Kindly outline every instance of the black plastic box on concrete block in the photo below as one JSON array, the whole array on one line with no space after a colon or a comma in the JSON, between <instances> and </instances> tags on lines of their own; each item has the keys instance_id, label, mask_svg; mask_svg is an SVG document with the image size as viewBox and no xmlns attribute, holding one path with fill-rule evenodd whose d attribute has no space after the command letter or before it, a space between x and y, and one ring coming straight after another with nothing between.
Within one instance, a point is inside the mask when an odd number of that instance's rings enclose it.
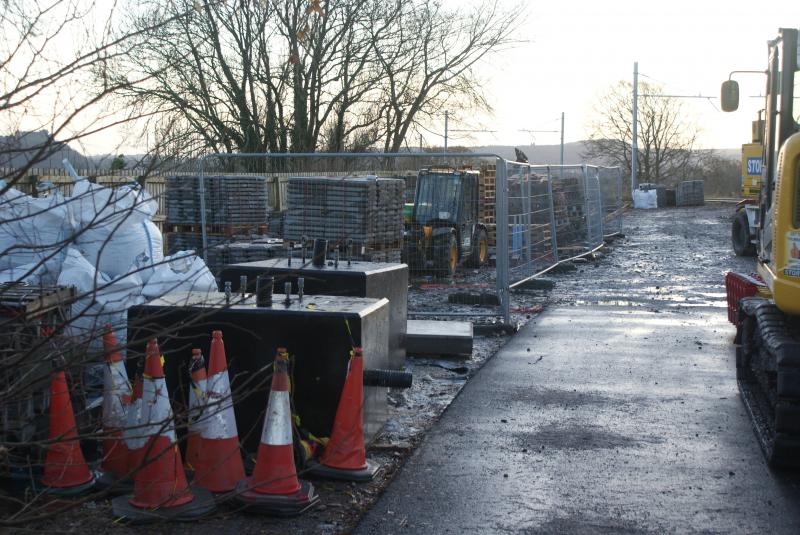
<instances>
[{"instance_id":1,"label":"black plastic box on concrete block","mask_svg":"<svg viewBox=\"0 0 800 535\"><path fill-rule=\"evenodd\" d=\"M291 262L286 258L234 264L226 266L218 276L221 290L226 281L230 282L234 292L239 292L240 276L247 276L249 292L254 292L258 275L272 275L275 279L275 293L283 292L284 282L291 281L294 294L298 291L297 278L304 277L304 293L309 294L377 298L385 298L389 300L389 369L401 369L405 366L408 287L408 267L404 264L391 264L354 261L349 264L341 259L337 268L330 264L317 268L310 262L311 252L309 249L305 264L297 251Z\"/></svg>"},{"instance_id":2,"label":"black plastic box on concrete block","mask_svg":"<svg viewBox=\"0 0 800 535\"><path fill-rule=\"evenodd\" d=\"M129 344L128 371L132 378L138 357L142 356L148 339L156 335L165 361L165 374L174 409L178 411L188 404L189 366L193 347L200 347L208 360L212 330L222 330L232 387L239 436L246 450L255 452L259 444L270 384L271 366L278 347L286 347L290 355L294 409L301 418L301 426L317 436L329 436L346 374L350 351L355 344L364 348L364 369L385 369L388 364L389 303L384 299L305 295L301 302L295 295L287 306L282 296L276 296L271 307L256 307L254 296L248 294L242 302L237 297L227 306L224 294L187 293L173 293L147 304L133 307L128 312ZM372 440L388 418L387 387L364 387L364 421L366 441Z\"/></svg>"}]
</instances>

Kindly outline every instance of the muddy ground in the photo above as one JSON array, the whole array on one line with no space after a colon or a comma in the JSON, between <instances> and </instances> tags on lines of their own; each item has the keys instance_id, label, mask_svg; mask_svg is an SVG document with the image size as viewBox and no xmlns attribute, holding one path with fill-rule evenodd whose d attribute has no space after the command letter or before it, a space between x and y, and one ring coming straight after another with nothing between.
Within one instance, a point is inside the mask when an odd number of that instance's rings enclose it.
<instances>
[{"instance_id":1,"label":"muddy ground","mask_svg":"<svg viewBox=\"0 0 800 535\"><path fill-rule=\"evenodd\" d=\"M553 303L564 306L620 302L656 312L664 308L688 311L697 306L724 307L723 275L729 269L749 270L753 260L731 257L726 231L731 209L723 204L696 208L627 213L624 227L627 238L615 241L588 261L575 263L575 271L545 276L556 285L553 290L531 288L512 292L513 319L522 324L536 318L540 311ZM384 430L368 451L368 456L384 466L376 481L360 485L314 481L323 505L299 518L288 520L249 516L225 509L196 524L131 527L114 523L108 502L90 502L52 522L36 526L52 532L142 533L148 532L169 533L347 533L374 503L402 464L475 372L510 339L509 335L491 332L476 337L472 356L465 360L411 358L407 365L414 375L414 385L410 390L390 392L391 416ZM471 307L447 305L447 293L489 291L494 285L492 270L469 271L457 278L452 286L428 279L414 280L410 291L409 308L413 311L466 311ZM496 309L476 305L471 309L491 313Z\"/></svg>"}]
</instances>

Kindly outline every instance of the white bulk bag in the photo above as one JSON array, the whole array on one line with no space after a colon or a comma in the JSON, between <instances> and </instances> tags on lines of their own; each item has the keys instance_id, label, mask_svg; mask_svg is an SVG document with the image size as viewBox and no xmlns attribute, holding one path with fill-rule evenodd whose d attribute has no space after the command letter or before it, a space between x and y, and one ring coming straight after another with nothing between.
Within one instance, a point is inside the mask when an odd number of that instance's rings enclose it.
<instances>
[{"instance_id":1,"label":"white bulk bag","mask_svg":"<svg viewBox=\"0 0 800 535\"><path fill-rule=\"evenodd\" d=\"M191 291L208 293L217 291L217 285L214 277L202 259L195 255L193 251L180 251L172 255L164 258L161 264L154 267L154 271L142 292L145 298L150 299L158 298L173 292Z\"/></svg>"},{"instance_id":2,"label":"white bulk bag","mask_svg":"<svg viewBox=\"0 0 800 535\"><path fill-rule=\"evenodd\" d=\"M111 323L119 342L124 345L127 338L127 309L131 306L144 303L141 293L142 279L136 274L129 274L115 279L99 271L75 248L68 248L57 284L64 286L70 286L75 288L77 300L71 307L71 317L68 333L90 343L90 350L102 351L102 336L104 324Z\"/></svg>"},{"instance_id":3,"label":"white bulk bag","mask_svg":"<svg viewBox=\"0 0 800 535\"><path fill-rule=\"evenodd\" d=\"M637 189L633 191L633 198L634 208L639 209L653 209L657 208L657 189L643 190Z\"/></svg>"},{"instance_id":4,"label":"white bulk bag","mask_svg":"<svg viewBox=\"0 0 800 535\"><path fill-rule=\"evenodd\" d=\"M47 197L36 198L26 195L18 190L11 188L0 196L0 270L5 270L29 264L42 264L47 260L49 269L57 274L65 243L71 236L73 231L71 218L64 197L57 191Z\"/></svg>"},{"instance_id":5,"label":"white bulk bag","mask_svg":"<svg viewBox=\"0 0 800 535\"><path fill-rule=\"evenodd\" d=\"M82 181L75 183L75 193L70 199L70 209L79 229L76 238L76 243L89 261L101 271L113 277L120 277L132 269L143 268L163 258L161 234L151 220L158 208L158 203L142 188L125 186L113 189ZM144 278L149 278L149 271Z\"/></svg>"}]
</instances>

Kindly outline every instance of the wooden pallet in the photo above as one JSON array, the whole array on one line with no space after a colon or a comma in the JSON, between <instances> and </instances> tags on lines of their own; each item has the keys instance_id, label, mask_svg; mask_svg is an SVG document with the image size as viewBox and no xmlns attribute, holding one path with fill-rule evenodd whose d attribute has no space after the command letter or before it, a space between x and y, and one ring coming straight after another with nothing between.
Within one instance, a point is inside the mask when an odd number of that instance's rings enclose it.
<instances>
[{"instance_id":1,"label":"wooden pallet","mask_svg":"<svg viewBox=\"0 0 800 535\"><path fill-rule=\"evenodd\" d=\"M267 234L268 224L255 224L251 225L206 225L206 235L226 236L260 234ZM167 224L164 225L164 233L202 233L203 226L199 224Z\"/></svg>"},{"instance_id":2,"label":"wooden pallet","mask_svg":"<svg viewBox=\"0 0 800 535\"><path fill-rule=\"evenodd\" d=\"M492 223L486 223L485 226L487 231L488 241L488 245L491 247L496 247L496 225Z\"/></svg>"},{"instance_id":3,"label":"wooden pallet","mask_svg":"<svg viewBox=\"0 0 800 535\"><path fill-rule=\"evenodd\" d=\"M46 287L42 288L22 285L4 285L0 290L0 315L17 317L17 318L29 320L47 313L56 309L68 306L75 299L75 289L66 287Z\"/></svg>"}]
</instances>

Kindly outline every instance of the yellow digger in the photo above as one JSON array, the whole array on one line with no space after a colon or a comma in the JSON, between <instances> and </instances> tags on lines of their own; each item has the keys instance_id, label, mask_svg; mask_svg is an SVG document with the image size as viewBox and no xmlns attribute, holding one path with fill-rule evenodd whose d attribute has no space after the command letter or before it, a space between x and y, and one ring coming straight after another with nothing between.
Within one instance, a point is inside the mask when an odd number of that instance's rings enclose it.
<instances>
[{"instance_id":1,"label":"yellow digger","mask_svg":"<svg viewBox=\"0 0 800 535\"><path fill-rule=\"evenodd\" d=\"M736 369L740 392L750 414L758 438L769 464L774 467L799 467L800 463L800 127L800 76L798 72L798 29L780 29L776 38L768 42L768 63L763 128L763 157L755 249L758 275L730 273L726 276L729 317L737 326ZM737 83L730 79L722 84L721 99L724 112L738 109L739 92Z\"/></svg>"}]
</instances>

